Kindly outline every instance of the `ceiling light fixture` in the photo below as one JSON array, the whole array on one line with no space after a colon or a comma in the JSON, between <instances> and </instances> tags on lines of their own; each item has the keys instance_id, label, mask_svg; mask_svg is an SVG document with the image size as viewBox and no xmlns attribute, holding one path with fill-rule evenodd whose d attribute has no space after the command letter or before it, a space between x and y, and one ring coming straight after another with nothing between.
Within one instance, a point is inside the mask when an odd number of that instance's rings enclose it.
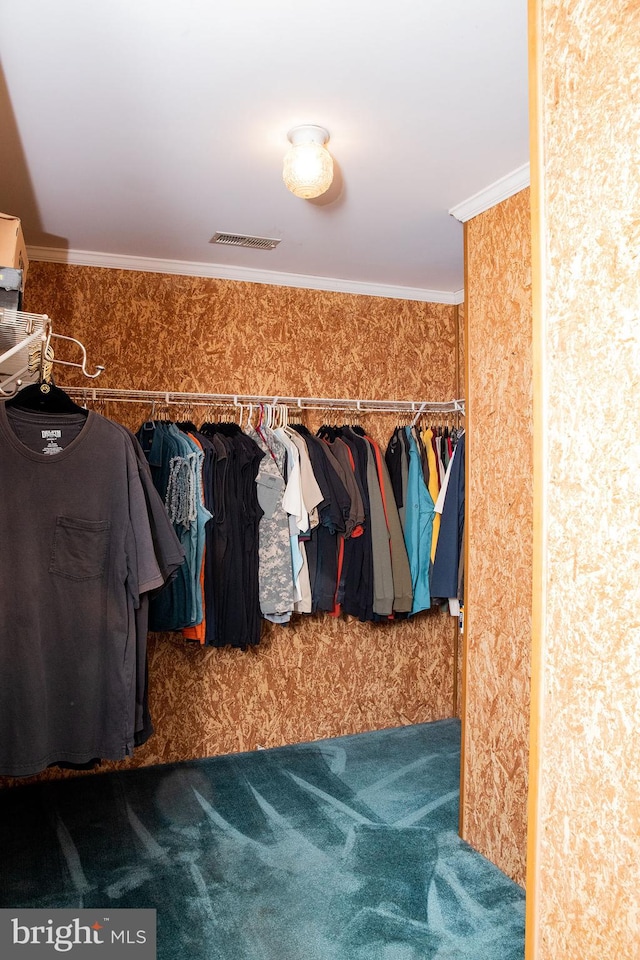
<instances>
[{"instance_id":1,"label":"ceiling light fixture","mask_svg":"<svg viewBox=\"0 0 640 960\"><path fill-rule=\"evenodd\" d=\"M287 135L291 145L284 158L283 173L283 180L288 189L296 196L305 199L310 199L320 196L328 190L333 180L333 160L325 145L329 138L329 132L321 126L307 124L292 128Z\"/></svg>"}]
</instances>

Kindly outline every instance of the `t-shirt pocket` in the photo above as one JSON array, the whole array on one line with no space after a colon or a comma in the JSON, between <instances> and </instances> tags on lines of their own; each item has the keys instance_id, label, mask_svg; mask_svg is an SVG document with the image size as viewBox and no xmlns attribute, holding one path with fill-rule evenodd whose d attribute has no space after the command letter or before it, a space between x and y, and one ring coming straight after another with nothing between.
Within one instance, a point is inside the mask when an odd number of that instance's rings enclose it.
<instances>
[{"instance_id":1,"label":"t-shirt pocket","mask_svg":"<svg viewBox=\"0 0 640 960\"><path fill-rule=\"evenodd\" d=\"M103 576L106 565L111 523L106 520L86 520L77 518L57 516L49 568L50 573L75 581L97 580Z\"/></svg>"},{"instance_id":2,"label":"t-shirt pocket","mask_svg":"<svg viewBox=\"0 0 640 960\"><path fill-rule=\"evenodd\" d=\"M258 502L263 512L265 519L269 520L273 517L274 513L282 494L284 483L281 478L271 475L263 476L259 475L256 479L257 493Z\"/></svg>"}]
</instances>

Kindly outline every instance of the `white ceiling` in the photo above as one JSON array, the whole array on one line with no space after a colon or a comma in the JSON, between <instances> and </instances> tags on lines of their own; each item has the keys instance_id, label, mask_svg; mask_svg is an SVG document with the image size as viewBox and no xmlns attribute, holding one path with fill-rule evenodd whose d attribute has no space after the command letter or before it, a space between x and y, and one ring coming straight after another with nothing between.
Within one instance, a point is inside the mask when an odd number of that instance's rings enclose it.
<instances>
[{"instance_id":1,"label":"white ceiling","mask_svg":"<svg viewBox=\"0 0 640 960\"><path fill-rule=\"evenodd\" d=\"M3 5L0 27L0 211L20 216L32 257L132 267L458 302L463 284L462 226L448 211L528 163L527 0L273 0L108 0L17 0ZM281 168L289 128L305 121L327 127L337 175L329 193L315 201L298 200L282 185ZM214 246L208 242L216 231L282 238L273 252Z\"/></svg>"}]
</instances>

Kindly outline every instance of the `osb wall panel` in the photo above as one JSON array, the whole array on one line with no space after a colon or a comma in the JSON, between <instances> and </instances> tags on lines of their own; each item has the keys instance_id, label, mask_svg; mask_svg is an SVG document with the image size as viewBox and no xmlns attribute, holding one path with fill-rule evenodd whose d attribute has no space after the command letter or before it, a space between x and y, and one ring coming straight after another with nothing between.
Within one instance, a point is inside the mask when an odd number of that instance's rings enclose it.
<instances>
[{"instance_id":1,"label":"osb wall panel","mask_svg":"<svg viewBox=\"0 0 640 960\"><path fill-rule=\"evenodd\" d=\"M458 364L456 389L457 397L462 399L466 398L465 376L466 356L465 333L465 303L458 305ZM462 634L458 632L456 643L456 654L455 661L457 665L457 676L455 696L456 707L455 714L459 719L462 715L463 665L463 639ZM464 419L460 418L459 426L465 427Z\"/></svg>"},{"instance_id":2,"label":"osb wall panel","mask_svg":"<svg viewBox=\"0 0 640 960\"><path fill-rule=\"evenodd\" d=\"M457 388L459 397L464 398L466 394L465 389L465 359L466 355L465 340L465 304L463 303L458 306L458 381Z\"/></svg>"},{"instance_id":3,"label":"osb wall panel","mask_svg":"<svg viewBox=\"0 0 640 960\"><path fill-rule=\"evenodd\" d=\"M90 361L107 366L96 386L205 392L448 400L455 390L455 336L453 307L236 282L40 263L30 264L25 309L50 314L58 331L79 338L86 346ZM279 745L453 716L453 621L447 614L435 611L402 623L378 626L320 616L300 618L290 627L266 625L260 647L246 652L228 649L197 649L170 635L150 637L150 702L157 733L124 766L134 766ZM111 403L105 413L134 427L149 416L149 406L131 407ZM386 444L396 419L371 415L363 421L374 437ZM310 427L322 422L319 414L309 420Z\"/></svg>"},{"instance_id":4,"label":"osb wall panel","mask_svg":"<svg viewBox=\"0 0 640 960\"><path fill-rule=\"evenodd\" d=\"M240 282L41 263L31 264L25 297L30 310L48 312L61 332L70 332L86 345L90 358L107 365L100 386L212 392L376 397L417 400L429 391L428 399L450 399L454 386L454 349L453 307L447 306Z\"/></svg>"},{"instance_id":5,"label":"osb wall panel","mask_svg":"<svg viewBox=\"0 0 640 960\"><path fill-rule=\"evenodd\" d=\"M632 959L640 956L640 652L638 548L640 541L640 285L639 281L640 207L638 91L640 87L640 6L636 0L587 0L573 5L543 0L541 136L544 153L544 325L539 329L546 355L543 377L547 414L539 429L546 442L542 497L548 525L545 574L546 606L543 623L539 817L538 914L540 960Z\"/></svg>"},{"instance_id":6,"label":"osb wall panel","mask_svg":"<svg viewBox=\"0 0 640 960\"><path fill-rule=\"evenodd\" d=\"M523 191L467 223L467 241L469 386L468 397L470 440L469 457L467 602L466 607L467 632L466 765L464 775L465 838L521 885L525 881L528 744L529 739L532 546L532 341L530 218L528 189Z\"/></svg>"}]
</instances>

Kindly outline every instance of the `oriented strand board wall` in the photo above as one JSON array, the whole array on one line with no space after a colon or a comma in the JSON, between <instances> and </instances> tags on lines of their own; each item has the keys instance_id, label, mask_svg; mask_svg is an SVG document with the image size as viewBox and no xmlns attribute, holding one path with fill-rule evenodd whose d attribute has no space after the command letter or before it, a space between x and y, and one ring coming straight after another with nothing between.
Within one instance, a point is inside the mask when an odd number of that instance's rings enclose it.
<instances>
[{"instance_id":1,"label":"oriented strand board wall","mask_svg":"<svg viewBox=\"0 0 640 960\"><path fill-rule=\"evenodd\" d=\"M106 371L95 385L129 388L211 392L440 400L452 398L455 387L454 307L235 282L39 263L30 264L25 309L50 314L58 331L78 337L87 347L90 363L105 363ZM453 619L435 611L403 623L374 625L323 616L299 618L289 629L266 624L262 644L251 651L197 649L165 634L151 641L151 706L158 733L126 765L157 763L338 735L453 716ZM106 413L136 426L150 415L149 405L134 409L111 403ZM375 438L386 443L396 420L385 415L364 420Z\"/></svg>"},{"instance_id":2,"label":"oriented strand board wall","mask_svg":"<svg viewBox=\"0 0 640 960\"><path fill-rule=\"evenodd\" d=\"M525 190L467 223L468 393L469 446L468 549L466 616L466 682L464 804L463 837L520 884L525 882L531 620L532 532L532 370L531 267L529 190Z\"/></svg>"},{"instance_id":3,"label":"oriented strand board wall","mask_svg":"<svg viewBox=\"0 0 640 960\"><path fill-rule=\"evenodd\" d=\"M530 887L529 957L539 960L635 960L640 954L640 574L640 174L640 6L636 0L587 0L574 4L537 0L532 9L541 17L541 56L538 62L537 136L541 171L541 220L536 222L542 270L541 306L535 329L541 397L540 416L536 418L536 499L547 526L539 529L541 595L539 633L535 639L535 754L540 780L535 807L537 838Z\"/></svg>"},{"instance_id":4,"label":"oriented strand board wall","mask_svg":"<svg viewBox=\"0 0 640 960\"><path fill-rule=\"evenodd\" d=\"M465 398L465 374L466 376L465 363L466 350L465 343L465 304L463 303L458 306L458 381L457 388L459 398Z\"/></svg>"},{"instance_id":5,"label":"oriented strand board wall","mask_svg":"<svg viewBox=\"0 0 640 960\"><path fill-rule=\"evenodd\" d=\"M465 303L458 305L458 367L456 391L457 397L462 399L466 398L465 378L466 374L465 317ZM456 703L455 714L458 718L462 717L463 669L464 664L463 651L463 637L458 629L456 644L456 650L457 672L455 697ZM465 420L460 418L459 427L465 427Z\"/></svg>"}]
</instances>

